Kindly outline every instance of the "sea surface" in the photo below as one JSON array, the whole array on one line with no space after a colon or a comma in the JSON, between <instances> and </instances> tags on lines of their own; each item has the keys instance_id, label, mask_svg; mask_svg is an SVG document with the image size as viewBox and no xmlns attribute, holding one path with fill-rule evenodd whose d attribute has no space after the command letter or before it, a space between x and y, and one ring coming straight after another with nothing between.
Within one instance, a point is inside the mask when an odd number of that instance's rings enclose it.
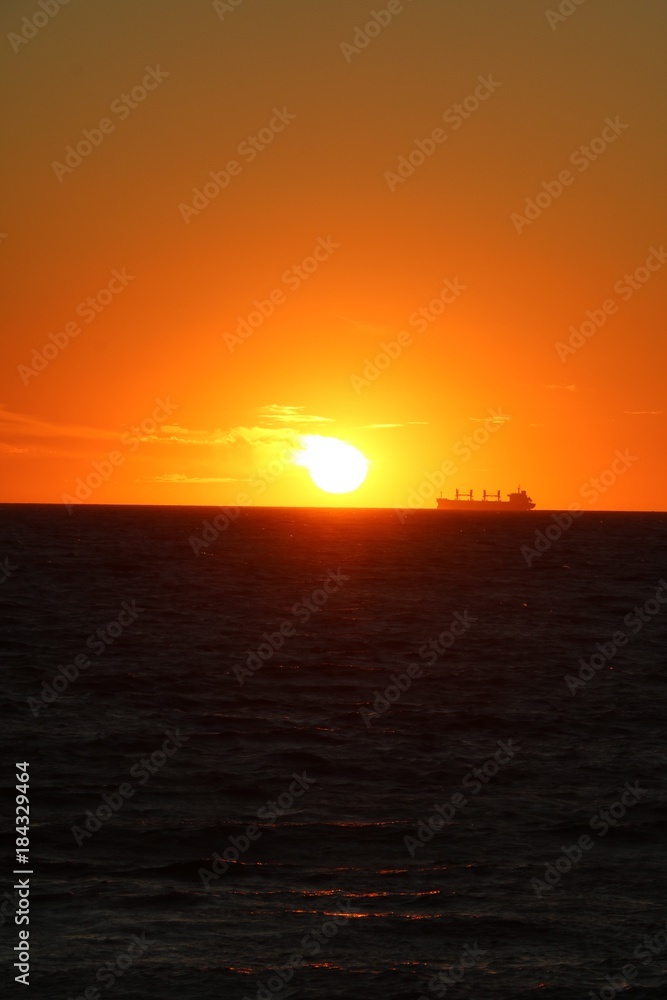
<instances>
[{"instance_id":1,"label":"sea surface","mask_svg":"<svg viewBox=\"0 0 667 1000\"><path fill-rule=\"evenodd\" d=\"M30 762L30 996L52 1000L107 997L195 1000L269 998L574 1000L667 997L666 726L667 514L586 513L560 530L550 511L497 515L418 511L400 518L394 510L245 509L226 525L223 508L78 506L0 506L2 633L2 831L12 832L15 762ZM16 943L11 853L6 856L0 937L6 959ZM8 958L3 995L21 996Z\"/></svg>"}]
</instances>

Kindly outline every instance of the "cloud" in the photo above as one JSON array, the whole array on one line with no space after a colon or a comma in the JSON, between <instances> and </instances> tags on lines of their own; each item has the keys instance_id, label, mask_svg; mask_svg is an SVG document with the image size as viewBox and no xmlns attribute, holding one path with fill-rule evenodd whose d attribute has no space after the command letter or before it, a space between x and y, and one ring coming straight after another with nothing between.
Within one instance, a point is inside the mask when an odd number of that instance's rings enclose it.
<instances>
[{"instance_id":1,"label":"cloud","mask_svg":"<svg viewBox=\"0 0 667 1000\"><path fill-rule=\"evenodd\" d=\"M575 391L576 387L574 384L564 385L551 384L544 386L548 389L555 390L560 390L572 392Z\"/></svg>"},{"instance_id":2,"label":"cloud","mask_svg":"<svg viewBox=\"0 0 667 1000\"><path fill-rule=\"evenodd\" d=\"M260 420L276 422L279 426L268 426L260 424L250 426L240 425L225 429L210 430L187 428L177 424L172 424L161 426L159 435L148 435L140 440L155 440L168 441L178 444L213 446L230 446L243 443L253 446L259 446L295 442L300 433L294 425L333 422L332 418L321 417L302 413L303 407L272 404L261 409L258 414ZM291 427L281 425L293 424Z\"/></svg>"},{"instance_id":3,"label":"cloud","mask_svg":"<svg viewBox=\"0 0 667 1000\"><path fill-rule=\"evenodd\" d=\"M291 422L299 424L306 423L315 423L334 422L333 418L329 418L315 415L306 414L302 412L305 408L302 406L271 404L264 407L258 412L258 416L262 419L273 420L281 422Z\"/></svg>"},{"instance_id":4,"label":"cloud","mask_svg":"<svg viewBox=\"0 0 667 1000\"><path fill-rule=\"evenodd\" d=\"M658 415L664 412L661 410L642 410L640 411L622 411L626 414L631 415Z\"/></svg>"},{"instance_id":5,"label":"cloud","mask_svg":"<svg viewBox=\"0 0 667 1000\"><path fill-rule=\"evenodd\" d=\"M56 423L49 420L22 413L13 412L0 403L0 452L4 454L27 454L34 457L72 457L79 458L82 453L111 447L118 442L119 434L113 431L81 425Z\"/></svg>"},{"instance_id":6,"label":"cloud","mask_svg":"<svg viewBox=\"0 0 667 1000\"><path fill-rule=\"evenodd\" d=\"M407 426L416 426L420 425L424 426L428 426L428 422L424 421L409 421L402 423L377 423L366 425L361 425L363 429L376 429L395 428Z\"/></svg>"},{"instance_id":7,"label":"cloud","mask_svg":"<svg viewBox=\"0 0 667 1000\"><path fill-rule=\"evenodd\" d=\"M287 427L255 426L238 426L227 429L195 429L172 423L162 425L151 431L142 433L139 426L132 429L133 436L143 443L169 443L189 445L226 446L242 441L252 444L259 443L278 443L296 438L299 431ZM89 442L117 442L126 428L111 430L75 424L63 424L22 413L13 412L0 403L0 442L22 444L26 438L39 439L50 444L67 439ZM293 425L332 422L332 418L323 417L304 413L304 407L272 404L260 410L260 419Z\"/></svg>"},{"instance_id":8,"label":"cloud","mask_svg":"<svg viewBox=\"0 0 667 1000\"><path fill-rule=\"evenodd\" d=\"M297 435L297 431L286 427L244 426L237 426L226 429L217 428L213 430L207 430L199 428L186 428L179 425L166 425L160 428L160 434L139 435L139 441L165 441L177 444L217 447L227 447L244 441L249 444L279 442L291 439Z\"/></svg>"},{"instance_id":9,"label":"cloud","mask_svg":"<svg viewBox=\"0 0 667 1000\"><path fill-rule=\"evenodd\" d=\"M276 445L287 443L295 443L300 436L299 432L292 428L283 427L277 428L270 428L259 426L248 427L240 426L229 430L226 435L226 444L244 443L254 447Z\"/></svg>"},{"instance_id":10,"label":"cloud","mask_svg":"<svg viewBox=\"0 0 667 1000\"><path fill-rule=\"evenodd\" d=\"M9 411L0 403L0 437L6 438L29 437L47 439L70 438L87 439L114 439L118 436L115 432L79 425L62 425L25 414Z\"/></svg>"},{"instance_id":11,"label":"cloud","mask_svg":"<svg viewBox=\"0 0 667 1000\"><path fill-rule=\"evenodd\" d=\"M369 429L379 429L396 428L406 426L401 423L376 423L378 424L362 425L362 426Z\"/></svg>"},{"instance_id":12,"label":"cloud","mask_svg":"<svg viewBox=\"0 0 667 1000\"><path fill-rule=\"evenodd\" d=\"M201 476L178 473L166 473L144 481L177 484L247 482L250 471L277 459L290 465L292 455L299 450L301 437L307 427L332 422L330 418L306 414L303 407L273 404L262 409L258 424L209 429L186 427L178 423L167 423L156 427L154 420L145 433L140 426L110 430L75 424L56 423L46 419L12 411L0 404L0 454L80 458L82 454L109 451L122 445L125 432L142 445L162 449L166 446L193 453L212 452L224 463L221 470L235 475L208 476L209 464L203 466Z\"/></svg>"},{"instance_id":13,"label":"cloud","mask_svg":"<svg viewBox=\"0 0 667 1000\"><path fill-rule=\"evenodd\" d=\"M65 442L102 443L118 443L127 427L113 430L74 424L63 424L21 413L12 412L0 404L0 440L9 441L24 440L28 438L40 440L50 446L43 453L62 454L62 450L52 448L56 444ZM173 432L177 431L187 433L175 425L167 425L172 433L168 436L163 433L164 428L158 427L153 433L142 433L139 426L132 428L133 437L142 442L174 440Z\"/></svg>"},{"instance_id":14,"label":"cloud","mask_svg":"<svg viewBox=\"0 0 667 1000\"><path fill-rule=\"evenodd\" d=\"M171 425L162 425L161 430L166 434L175 434L184 433L186 430L179 425L175 424Z\"/></svg>"},{"instance_id":15,"label":"cloud","mask_svg":"<svg viewBox=\"0 0 667 1000\"><path fill-rule=\"evenodd\" d=\"M511 419L512 418L508 415L499 414L494 416L489 416L482 418L469 417L470 421L476 422L502 424Z\"/></svg>"},{"instance_id":16,"label":"cloud","mask_svg":"<svg viewBox=\"0 0 667 1000\"><path fill-rule=\"evenodd\" d=\"M387 328L364 322L361 322L352 317L338 314L334 317L362 332L371 334L375 336L386 331Z\"/></svg>"},{"instance_id":17,"label":"cloud","mask_svg":"<svg viewBox=\"0 0 667 1000\"><path fill-rule=\"evenodd\" d=\"M210 430L185 428L179 425L174 424L161 426L159 434L154 433L137 436L142 442L169 442L178 444L207 445L212 446L230 444L230 432L220 429Z\"/></svg>"},{"instance_id":18,"label":"cloud","mask_svg":"<svg viewBox=\"0 0 667 1000\"><path fill-rule=\"evenodd\" d=\"M146 482L178 484L204 484L215 483L246 482L250 480L239 479L232 477L204 477L190 476L180 473L166 473L164 474L136 481Z\"/></svg>"},{"instance_id":19,"label":"cloud","mask_svg":"<svg viewBox=\"0 0 667 1000\"><path fill-rule=\"evenodd\" d=\"M5 454L24 454L35 450L30 448L25 448L19 447L5 443L0 442L0 453Z\"/></svg>"}]
</instances>

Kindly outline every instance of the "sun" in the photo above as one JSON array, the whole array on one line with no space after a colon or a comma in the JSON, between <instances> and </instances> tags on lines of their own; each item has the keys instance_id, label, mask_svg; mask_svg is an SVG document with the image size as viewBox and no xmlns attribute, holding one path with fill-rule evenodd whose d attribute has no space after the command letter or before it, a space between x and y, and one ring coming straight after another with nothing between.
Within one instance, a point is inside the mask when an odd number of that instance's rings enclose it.
<instances>
[{"instance_id":1,"label":"sun","mask_svg":"<svg viewBox=\"0 0 667 1000\"><path fill-rule=\"evenodd\" d=\"M367 474L369 462L357 448L339 439L314 435L307 435L300 438L302 450L295 455L294 462L307 468L314 483L325 492L340 494L354 491L363 483Z\"/></svg>"}]
</instances>

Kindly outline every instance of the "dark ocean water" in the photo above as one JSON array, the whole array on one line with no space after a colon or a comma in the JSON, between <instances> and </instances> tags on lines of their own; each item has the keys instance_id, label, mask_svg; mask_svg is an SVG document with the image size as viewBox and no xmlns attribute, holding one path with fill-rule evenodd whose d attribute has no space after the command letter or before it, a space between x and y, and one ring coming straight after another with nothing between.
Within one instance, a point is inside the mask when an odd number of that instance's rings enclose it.
<instances>
[{"instance_id":1,"label":"dark ocean water","mask_svg":"<svg viewBox=\"0 0 667 1000\"><path fill-rule=\"evenodd\" d=\"M67 1000L96 985L100 997L155 998L446 998L572 1000L616 995L606 976L635 998L667 996L666 818L667 667L665 649L667 594L667 514L585 514L528 565L521 548L554 521L548 511L501 516L420 511L401 521L394 511L249 509L195 552L192 541L221 509L125 507L3 506L1 510L0 559L10 559L11 574L2 582L3 828L14 812L14 761L30 761L32 996ZM11 904L4 897L2 943L6 956L17 941ZM566 681L597 653L589 678L571 691ZM11 887L12 856L3 867Z\"/></svg>"}]
</instances>

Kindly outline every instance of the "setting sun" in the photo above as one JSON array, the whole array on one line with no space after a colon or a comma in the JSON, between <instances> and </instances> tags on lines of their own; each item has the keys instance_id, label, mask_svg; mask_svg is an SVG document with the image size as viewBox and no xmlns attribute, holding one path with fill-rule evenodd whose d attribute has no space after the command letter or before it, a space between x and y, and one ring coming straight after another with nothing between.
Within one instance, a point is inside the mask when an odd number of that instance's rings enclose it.
<instances>
[{"instance_id":1,"label":"setting sun","mask_svg":"<svg viewBox=\"0 0 667 1000\"><path fill-rule=\"evenodd\" d=\"M355 491L366 478L369 462L357 448L339 439L313 435L308 435L301 438L303 449L294 457L295 464L304 466L309 471L312 481L325 492L341 494Z\"/></svg>"}]
</instances>

